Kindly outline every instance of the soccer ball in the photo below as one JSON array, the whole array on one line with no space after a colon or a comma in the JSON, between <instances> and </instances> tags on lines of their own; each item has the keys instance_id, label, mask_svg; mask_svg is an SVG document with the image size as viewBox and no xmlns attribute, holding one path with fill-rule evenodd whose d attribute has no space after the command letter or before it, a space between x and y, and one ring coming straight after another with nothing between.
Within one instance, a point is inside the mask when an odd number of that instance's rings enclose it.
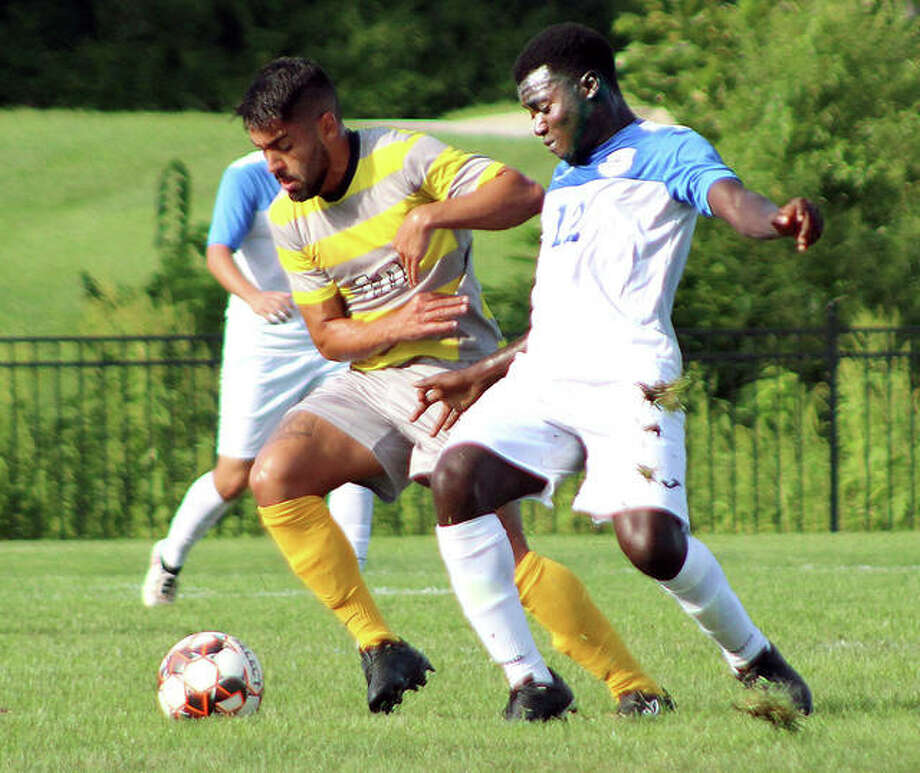
<instances>
[{"instance_id":1,"label":"soccer ball","mask_svg":"<svg viewBox=\"0 0 920 773\"><path fill-rule=\"evenodd\" d=\"M260 707L264 689L262 668L254 652L238 639L223 632L208 631L189 635L172 647L159 665L157 690L159 705L166 716L173 719L206 717L211 715L244 716L255 713Z\"/></svg>"}]
</instances>

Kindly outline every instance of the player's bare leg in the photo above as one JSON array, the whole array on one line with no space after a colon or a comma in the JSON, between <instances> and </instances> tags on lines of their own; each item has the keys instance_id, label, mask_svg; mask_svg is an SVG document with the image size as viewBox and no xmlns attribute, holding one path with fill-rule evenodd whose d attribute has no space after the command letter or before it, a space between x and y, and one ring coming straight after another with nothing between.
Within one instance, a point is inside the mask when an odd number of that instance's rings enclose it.
<instances>
[{"instance_id":1,"label":"player's bare leg","mask_svg":"<svg viewBox=\"0 0 920 773\"><path fill-rule=\"evenodd\" d=\"M259 454L250 476L250 483L264 524L294 572L338 618L357 642L368 687L368 705L372 711L389 712L400 702L405 690L416 690L427 682L426 671L434 670L425 656L405 643L388 627L363 580L354 551L340 528L331 517L324 498L332 490L347 482L356 482L382 474L381 465L369 450L329 423L307 411L296 411L288 415Z\"/></svg>"},{"instance_id":2,"label":"player's bare leg","mask_svg":"<svg viewBox=\"0 0 920 773\"><path fill-rule=\"evenodd\" d=\"M720 565L706 546L688 532L682 521L667 511L654 509L633 509L614 514L613 521L616 535L622 551L640 571L658 581L707 635L716 642L738 679L748 686L764 681L781 685L787 689L796 708L805 715L810 714L813 706L811 692L804 680L783 658L777 649L754 624L731 588Z\"/></svg>"}]
</instances>

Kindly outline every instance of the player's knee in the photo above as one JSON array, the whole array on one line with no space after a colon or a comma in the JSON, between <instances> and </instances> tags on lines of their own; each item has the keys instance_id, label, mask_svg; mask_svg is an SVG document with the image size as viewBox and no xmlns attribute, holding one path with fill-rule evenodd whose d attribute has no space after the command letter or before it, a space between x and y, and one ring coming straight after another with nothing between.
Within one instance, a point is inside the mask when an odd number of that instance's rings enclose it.
<instances>
[{"instance_id":1,"label":"player's knee","mask_svg":"<svg viewBox=\"0 0 920 773\"><path fill-rule=\"evenodd\" d=\"M223 500L228 501L234 500L245 492L249 484L250 470L250 465L235 467L229 470L218 467L215 471L214 479L215 487Z\"/></svg>"},{"instance_id":2,"label":"player's knee","mask_svg":"<svg viewBox=\"0 0 920 773\"><path fill-rule=\"evenodd\" d=\"M251 490L256 501L260 506L268 503L266 499L267 490L271 483L269 473L267 468L264 464L261 455L256 460L249 473L248 483Z\"/></svg>"},{"instance_id":3,"label":"player's knee","mask_svg":"<svg viewBox=\"0 0 920 773\"><path fill-rule=\"evenodd\" d=\"M258 456L248 476L248 482L258 506L264 506L295 498L311 492L301 489L304 481L299 475L301 465L289 453L269 447L264 449Z\"/></svg>"},{"instance_id":4,"label":"player's knee","mask_svg":"<svg viewBox=\"0 0 920 773\"><path fill-rule=\"evenodd\" d=\"M219 494L224 501L231 501L236 499L243 494L248 486L248 480L249 478L247 474L243 474L223 483L223 485L216 486Z\"/></svg>"},{"instance_id":5,"label":"player's knee","mask_svg":"<svg viewBox=\"0 0 920 773\"><path fill-rule=\"evenodd\" d=\"M443 526L464 521L494 511L497 503L493 501L493 476L488 473L488 455L483 449L472 445L460 445L447 449L438 460L438 464L431 476L431 490L438 515L438 522Z\"/></svg>"},{"instance_id":6,"label":"player's knee","mask_svg":"<svg viewBox=\"0 0 920 773\"><path fill-rule=\"evenodd\" d=\"M683 565L687 550L687 537L681 521L667 511L654 509L634 509L617 514L614 519L615 532L621 548L633 565L645 574L659 581L669 580L678 574Z\"/></svg>"},{"instance_id":7,"label":"player's knee","mask_svg":"<svg viewBox=\"0 0 920 773\"><path fill-rule=\"evenodd\" d=\"M477 489L475 478L476 473L473 455L468 452L464 446L457 446L446 450L441 455L430 479L431 489L440 524L445 525L461 522L474 515L477 508L475 493Z\"/></svg>"}]
</instances>

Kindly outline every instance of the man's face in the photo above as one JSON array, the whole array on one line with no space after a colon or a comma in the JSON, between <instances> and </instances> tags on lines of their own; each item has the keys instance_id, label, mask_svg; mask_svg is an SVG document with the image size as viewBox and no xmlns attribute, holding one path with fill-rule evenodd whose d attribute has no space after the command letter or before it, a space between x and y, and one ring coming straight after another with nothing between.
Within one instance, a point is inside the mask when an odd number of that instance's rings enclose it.
<instances>
[{"instance_id":1,"label":"man's face","mask_svg":"<svg viewBox=\"0 0 920 773\"><path fill-rule=\"evenodd\" d=\"M292 200L302 202L314 197L323 192L330 166L330 156L321 134L319 118L305 120L275 121L264 129L249 129L249 136L254 145L262 150L267 162L269 170L276 178Z\"/></svg>"},{"instance_id":2,"label":"man's face","mask_svg":"<svg viewBox=\"0 0 920 773\"><path fill-rule=\"evenodd\" d=\"M530 73L519 83L518 92L521 105L530 112L532 120L532 131L554 155L570 163L577 163L585 151L585 130L589 107L584 91L577 81L568 76L556 73L544 64Z\"/></svg>"}]
</instances>

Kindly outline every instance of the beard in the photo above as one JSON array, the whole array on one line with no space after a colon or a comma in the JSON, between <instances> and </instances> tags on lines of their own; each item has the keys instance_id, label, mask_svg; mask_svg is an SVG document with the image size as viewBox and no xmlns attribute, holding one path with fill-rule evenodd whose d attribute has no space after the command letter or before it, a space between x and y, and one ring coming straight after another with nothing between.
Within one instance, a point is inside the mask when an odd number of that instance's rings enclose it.
<instances>
[{"instance_id":1,"label":"beard","mask_svg":"<svg viewBox=\"0 0 920 773\"><path fill-rule=\"evenodd\" d=\"M295 182L297 186L287 191L289 198L296 202L303 202L315 197L322 192L329 171L330 161L328 150L319 143L305 166L308 176L289 176L278 181L282 184Z\"/></svg>"},{"instance_id":2,"label":"beard","mask_svg":"<svg viewBox=\"0 0 920 773\"><path fill-rule=\"evenodd\" d=\"M296 187L287 191L289 197L292 201L299 202L304 202L320 194L322 187L322 179L307 181L294 178L295 182L299 183ZM292 182L290 177L287 182Z\"/></svg>"}]
</instances>

